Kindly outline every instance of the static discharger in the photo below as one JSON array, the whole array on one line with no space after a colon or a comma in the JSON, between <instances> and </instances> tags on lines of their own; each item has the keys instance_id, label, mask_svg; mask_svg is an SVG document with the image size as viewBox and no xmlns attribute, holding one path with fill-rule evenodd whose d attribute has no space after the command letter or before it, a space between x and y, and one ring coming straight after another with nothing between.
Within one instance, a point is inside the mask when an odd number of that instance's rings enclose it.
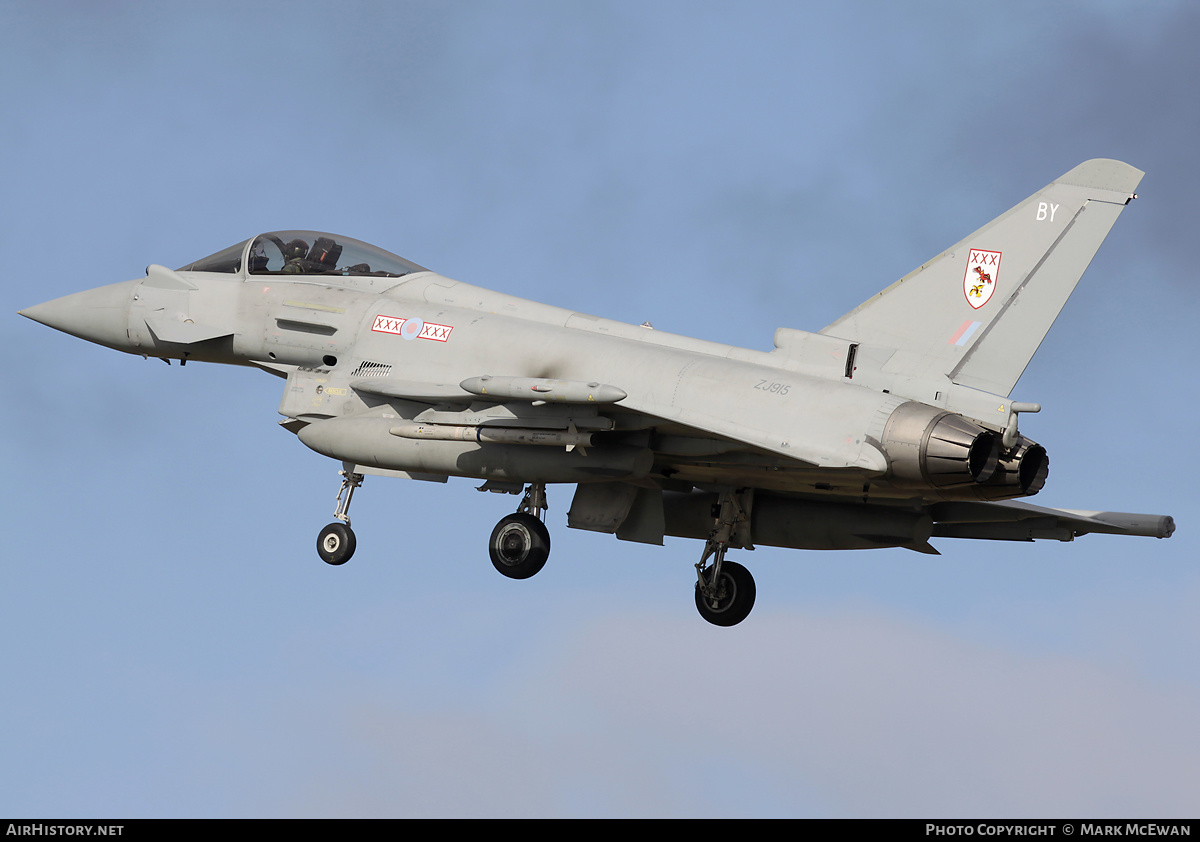
<instances>
[{"instance_id":1,"label":"static discharger","mask_svg":"<svg viewBox=\"0 0 1200 842\"><path fill-rule=\"evenodd\" d=\"M462 389L473 394L495 398L525 400L541 403L553 402L570 403L615 403L627 397L627 393L619 387L593 382L484 375L466 379L459 384Z\"/></svg>"}]
</instances>

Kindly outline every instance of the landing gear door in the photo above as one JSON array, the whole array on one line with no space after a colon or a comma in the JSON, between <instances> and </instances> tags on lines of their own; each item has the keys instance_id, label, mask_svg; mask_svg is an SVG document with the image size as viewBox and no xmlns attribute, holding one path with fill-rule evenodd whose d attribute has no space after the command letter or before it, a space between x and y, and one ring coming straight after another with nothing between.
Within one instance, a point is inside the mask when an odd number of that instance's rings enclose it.
<instances>
[{"instance_id":1,"label":"landing gear door","mask_svg":"<svg viewBox=\"0 0 1200 842\"><path fill-rule=\"evenodd\" d=\"M284 393L278 412L286 417L312 419L327 418L350 414L363 407L348 387L344 385L331 385L331 374L327 371L305 368L300 368L291 372L287 379Z\"/></svg>"}]
</instances>

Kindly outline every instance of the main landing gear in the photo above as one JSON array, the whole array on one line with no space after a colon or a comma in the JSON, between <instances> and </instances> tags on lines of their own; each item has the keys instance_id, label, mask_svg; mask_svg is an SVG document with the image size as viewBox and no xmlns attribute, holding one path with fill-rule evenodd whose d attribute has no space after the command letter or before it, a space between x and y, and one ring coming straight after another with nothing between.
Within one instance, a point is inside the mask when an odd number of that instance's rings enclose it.
<instances>
[{"instance_id":1,"label":"main landing gear","mask_svg":"<svg viewBox=\"0 0 1200 842\"><path fill-rule=\"evenodd\" d=\"M754 580L749 571L741 565L725 559L726 550L731 546L753 550L750 538L750 515L753 499L753 489L738 491L722 491L713 509L714 525L706 542L700 562L696 563L697 579L695 598L697 609L705 620L715 625L727 627L738 624L748 616L753 607L756 593ZM713 561L712 565L704 566L711 556Z\"/></svg>"},{"instance_id":2,"label":"main landing gear","mask_svg":"<svg viewBox=\"0 0 1200 842\"><path fill-rule=\"evenodd\" d=\"M529 486L516 513L504 517L496 525L489 539L489 554L494 567L504 576L514 579L525 579L533 576L543 568L550 551L550 535L542 520L543 514L547 507L544 483L534 483Z\"/></svg>"},{"instance_id":3,"label":"main landing gear","mask_svg":"<svg viewBox=\"0 0 1200 842\"><path fill-rule=\"evenodd\" d=\"M696 569L695 603L701 616L712 624L726 627L738 624L748 616L755 602L756 591L754 579L745 567L724 557L730 547L753 550L750 525L753 496L753 489L726 490L720 493L713 509L713 525ZM489 542L489 554L496 569L508 578L526 579L540 571L549 557L550 536L541 519L547 506L544 483L533 483L528 486L517 512L501 519L493 530Z\"/></svg>"},{"instance_id":4,"label":"main landing gear","mask_svg":"<svg viewBox=\"0 0 1200 842\"><path fill-rule=\"evenodd\" d=\"M325 562L331 565L342 565L351 558L356 548L356 538L350 526L348 511L354 490L362 484L365 475L344 470L339 472L343 479L337 498L337 507L334 514L335 522L331 523L321 530L317 543L318 553Z\"/></svg>"}]
</instances>

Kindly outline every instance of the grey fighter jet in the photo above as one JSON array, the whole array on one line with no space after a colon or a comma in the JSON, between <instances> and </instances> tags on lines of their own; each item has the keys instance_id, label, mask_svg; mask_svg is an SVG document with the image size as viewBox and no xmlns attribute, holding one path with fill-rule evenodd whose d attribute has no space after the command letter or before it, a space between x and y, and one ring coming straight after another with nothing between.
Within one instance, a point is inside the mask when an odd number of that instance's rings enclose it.
<instances>
[{"instance_id":1,"label":"grey fighter jet","mask_svg":"<svg viewBox=\"0 0 1200 842\"><path fill-rule=\"evenodd\" d=\"M1175 530L1170 516L1054 509L1012 501L1039 492L1048 478L1047 450L1018 431L1019 417L1041 407L1009 399L1014 386L1144 173L1122 162L1097 159L1083 163L817 333L779 327L770 353L702 341L564 310L457 282L366 243L326 233L290 231L262 234L176 270L151 264L144 277L71 295L23 310L22 315L80 338L144 357L253 366L284 379L280 424L311 449L343 463L334 520L318 536L318 555L332 566L345 563L356 550L348 512L354 491L368 474L442 482L451 476L482 480L481 490L523 495L516 512L499 520L488 541L492 563L503 575L521 580L537 573L548 559L551 539L543 522L548 483L575 484L567 525L660 546L668 534L702 540L694 600L704 619L728 627L746 618L756 598L753 577L725 553L760 545L819 550L897 547L935 554L930 538L1066 541L1093 532L1165 538Z\"/></svg>"}]
</instances>

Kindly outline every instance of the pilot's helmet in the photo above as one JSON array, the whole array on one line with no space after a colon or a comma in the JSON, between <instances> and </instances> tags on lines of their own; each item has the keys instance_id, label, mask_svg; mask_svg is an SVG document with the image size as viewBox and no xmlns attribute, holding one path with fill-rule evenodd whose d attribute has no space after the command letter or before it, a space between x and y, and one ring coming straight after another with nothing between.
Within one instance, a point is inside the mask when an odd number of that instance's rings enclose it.
<instances>
[{"instance_id":1,"label":"pilot's helmet","mask_svg":"<svg viewBox=\"0 0 1200 842\"><path fill-rule=\"evenodd\" d=\"M308 252L308 245L303 239L294 239L286 244L283 249L284 260L288 261L305 258Z\"/></svg>"}]
</instances>

